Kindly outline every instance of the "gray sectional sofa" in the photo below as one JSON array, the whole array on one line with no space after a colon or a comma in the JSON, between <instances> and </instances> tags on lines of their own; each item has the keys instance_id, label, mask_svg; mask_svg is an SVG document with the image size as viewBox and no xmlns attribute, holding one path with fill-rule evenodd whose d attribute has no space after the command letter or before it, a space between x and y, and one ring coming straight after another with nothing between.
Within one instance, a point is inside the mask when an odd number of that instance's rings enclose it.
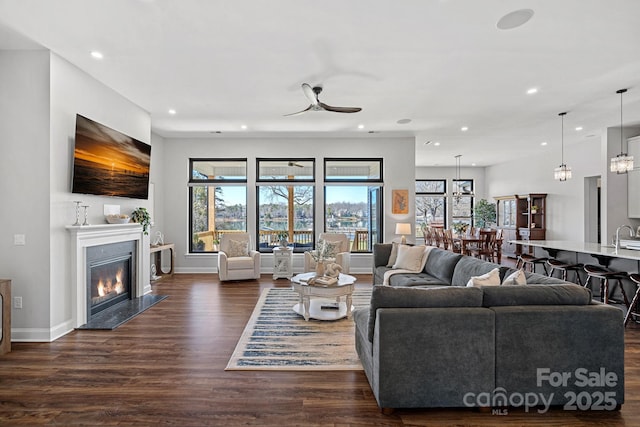
<instances>
[{"instance_id":1,"label":"gray sectional sofa","mask_svg":"<svg viewBox=\"0 0 640 427\"><path fill-rule=\"evenodd\" d=\"M523 407L528 410L545 411L551 406L563 405L565 409L618 409L624 401L624 340L623 313L619 309L592 301L590 291L580 286L539 275L527 275L533 285L466 287L467 275L481 275L496 265L433 248L423 272L410 277L392 276L391 286L374 285L370 308L355 311L356 349L380 408L475 407ZM378 267L375 272L378 281L383 256L374 252Z\"/></svg>"}]
</instances>

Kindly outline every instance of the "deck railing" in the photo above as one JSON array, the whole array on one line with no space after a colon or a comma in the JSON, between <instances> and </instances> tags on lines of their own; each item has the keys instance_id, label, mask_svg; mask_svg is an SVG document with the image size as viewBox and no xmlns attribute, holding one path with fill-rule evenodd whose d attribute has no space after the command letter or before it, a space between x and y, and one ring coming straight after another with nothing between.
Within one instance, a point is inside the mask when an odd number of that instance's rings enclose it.
<instances>
[{"instance_id":1,"label":"deck railing","mask_svg":"<svg viewBox=\"0 0 640 427\"><path fill-rule=\"evenodd\" d=\"M218 251L218 244L221 234L243 233L245 231L239 230L207 230L207 231L195 233L196 239L204 242L203 252ZM370 252L369 241L369 234L367 230L356 230L352 233L347 233L351 239L351 252ZM275 230L259 230L259 238L258 247L267 248L273 248L279 244L279 235L281 231ZM304 230L294 231L293 242L289 237L287 240L299 247L312 249L313 239L313 232Z\"/></svg>"}]
</instances>

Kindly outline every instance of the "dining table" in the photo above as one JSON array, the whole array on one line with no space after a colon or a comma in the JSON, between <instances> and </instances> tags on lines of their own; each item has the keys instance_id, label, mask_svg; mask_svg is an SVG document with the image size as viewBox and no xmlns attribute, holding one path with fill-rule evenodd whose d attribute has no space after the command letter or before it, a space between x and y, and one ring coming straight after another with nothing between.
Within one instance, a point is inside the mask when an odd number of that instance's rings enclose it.
<instances>
[{"instance_id":1,"label":"dining table","mask_svg":"<svg viewBox=\"0 0 640 427\"><path fill-rule=\"evenodd\" d=\"M458 249L459 253L463 255L467 255L471 248L477 247L481 245L485 240L485 238L473 235L454 235L452 239L454 245L453 247ZM501 250L503 241L501 237L500 239L496 239L495 244L496 249L495 253L496 263L501 264Z\"/></svg>"}]
</instances>

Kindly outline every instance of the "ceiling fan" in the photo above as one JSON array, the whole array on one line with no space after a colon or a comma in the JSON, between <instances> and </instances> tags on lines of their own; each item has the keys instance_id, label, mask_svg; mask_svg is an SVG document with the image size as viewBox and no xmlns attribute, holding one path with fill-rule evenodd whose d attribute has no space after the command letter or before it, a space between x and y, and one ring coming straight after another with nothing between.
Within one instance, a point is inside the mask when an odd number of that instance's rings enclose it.
<instances>
[{"instance_id":1,"label":"ceiling fan","mask_svg":"<svg viewBox=\"0 0 640 427\"><path fill-rule=\"evenodd\" d=\"M318 96L323 90L322 86L316 86L312 87L306 83L302 83L302 89L306 97L310 100L311 104L305 109L298 112L287 114L285 116L299 115L308 111L325 111L343 113L355 113L361 111L361 108L357 107L334 107L326 104L319 101Z\"/></svg>"}]
</instances>

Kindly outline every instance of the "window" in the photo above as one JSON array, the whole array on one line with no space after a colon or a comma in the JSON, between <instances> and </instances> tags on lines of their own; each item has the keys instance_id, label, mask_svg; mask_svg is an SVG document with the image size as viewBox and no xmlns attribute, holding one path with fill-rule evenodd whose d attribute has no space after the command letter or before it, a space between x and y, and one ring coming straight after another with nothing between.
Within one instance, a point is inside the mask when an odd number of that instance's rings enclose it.
<instances>
[{"instance_id":1,"label":"window","mask_svg":"<svg viewBox=\"0 0 640 427\"><path fill-rule=\"evenodd\" d=\"M190 205L189 225L192 236L189 253L217 252L220 234L224 233L243 232L247 230L246 217L246 203L247 193L246 188L247 176L246 159L190 159L189 199Z\"/></svg>"},{"instance_id":2,"label":"window","mask_svg":"<svg viewBox=\"0 0 640 427\"><path fill-rule=\"evenodd\" d=\"M314 159L257 159L257 204L258 234L256 239L260 252L271 252L283 236L294 248L294 252L303 252L312 248L314 232L314 195L315 163Z\"/></svg>"},{"instance_id":3,"label":"window","mask_svg":"<svg viewBox=\"0 0 640 427\"><path fill-rule=\"evenodd\" d=\"M416 186L415 190L416 196L416 210L415 227L416 237L421 237L422 229L423 224L434 227L446 227L446 180L416 180Z\"/></svg>"},{"instance_id":4,"label":"window","mask_svg":"<svg viewBox=\"0 0 640 427\"><path fill-rule=\"evenodd\" d=\"M325 222L324 227L326 232L344 233L350 238L352 252L372 252L373 244L381 242L382 234L382 159L325 159L324 167L325 175Z\"/></svg>"},{"instance_id":5,"label":"window","mask_svg":"<svg viewBox=\"0 0 640 427\"><path fill-rule=\"evenodd\" d=\"M473 227L473 180L453 180L453 189L454 195L452 198L452 217L453 223L463 223Z\"/></svg>"}]
</instances>

